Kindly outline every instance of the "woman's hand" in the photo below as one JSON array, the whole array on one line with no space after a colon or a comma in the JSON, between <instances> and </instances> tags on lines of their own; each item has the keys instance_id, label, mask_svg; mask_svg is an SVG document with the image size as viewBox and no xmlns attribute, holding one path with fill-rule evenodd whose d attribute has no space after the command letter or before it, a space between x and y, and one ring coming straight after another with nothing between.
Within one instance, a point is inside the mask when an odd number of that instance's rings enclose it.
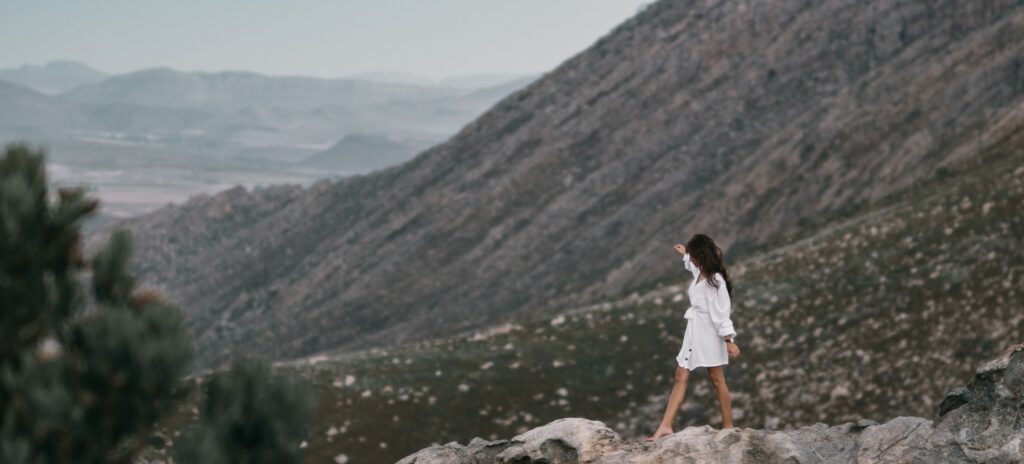
<instances>
[{"instance_id":1,"label":"woman's hand","mask_svg":"<svg viewBox=\"0 0 1024 464\"><path fill-rule=\"evenodd\" d=\"M674 245L675 250L681 255L685 255L686 254L686 250L684 245L680 244L675 244L677 245Z\"/></svg>"},{"instance_id":2,"label":"woman's hand","mask_svg":"<svg viewBox=\"0 0 1024 464\"><path fill-rule=\"evenodd\" d=\"M733 342L727 342L726 346L728 353L729 358L733 359L740 357L740 350L738 346Z\"/></svg>"}]
</instances>

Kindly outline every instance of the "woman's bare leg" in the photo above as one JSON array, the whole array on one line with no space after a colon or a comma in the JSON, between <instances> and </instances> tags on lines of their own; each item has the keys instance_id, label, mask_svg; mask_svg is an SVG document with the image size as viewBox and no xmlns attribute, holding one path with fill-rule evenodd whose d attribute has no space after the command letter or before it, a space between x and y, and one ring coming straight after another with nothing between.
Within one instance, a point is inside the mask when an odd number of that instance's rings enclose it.
<instances>
[{"instance_id":1,"label":"woman's bare leg","mask_svg":"<svg viewBox=\"0 0 1024 464\"><path fill-rule=\"evenodd\" d=\"M672 434L672 427L675 417L683 402L690 371L681 367L677 367L674 376L674 383L662 421L655 433L646 441L652 441L662 436Z\"/></svg>"},{"instance_id":2,"label":"woman's bare leg","mask_svg":"<svg viewBox=\"0 0 1024 464\"><path fill-rule=\"evenodd\" d=\"M723 423L723 429L733 427L731 409L731 399L725 379L723 366L707 367L710 380L717 392L718 399Z\"/></svg>"}]
</instances>

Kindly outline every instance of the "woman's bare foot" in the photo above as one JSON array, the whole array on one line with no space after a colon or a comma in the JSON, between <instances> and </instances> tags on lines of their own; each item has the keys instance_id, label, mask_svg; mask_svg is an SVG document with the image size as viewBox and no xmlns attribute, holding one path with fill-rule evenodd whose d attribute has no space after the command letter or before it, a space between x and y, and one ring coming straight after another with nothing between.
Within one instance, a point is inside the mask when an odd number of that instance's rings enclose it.
<instances>
[{"instance_id":1,"label":"woman's bare foot","mask_svg":"<svg viewBox=\"0 0 1024 464\"><path fill-rule=\"evenodd\" d=\"M670 426L661 425L651 437L647 438L647 441L651 442L663 436L672 434L673 432Z\"/></svg>"}]
</instances>

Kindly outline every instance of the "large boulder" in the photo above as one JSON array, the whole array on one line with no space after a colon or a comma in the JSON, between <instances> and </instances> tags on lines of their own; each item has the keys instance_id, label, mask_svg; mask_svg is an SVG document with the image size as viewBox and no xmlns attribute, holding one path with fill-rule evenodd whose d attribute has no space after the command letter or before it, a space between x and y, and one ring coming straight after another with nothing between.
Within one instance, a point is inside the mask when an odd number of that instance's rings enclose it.
<instances>
[{"instance_id":1,"label":"large boulder","mask_svg":"<svg viewBox=\"0 0 1024 464\"><path fill-rule=\"evenodd\" d=\"M454 442L424 449L399 461L399 464L482 463L498 462L503 463L525 463L540 462L554 464L563 464L583 462L592 462L603 455L620 448L623 444L619 435L601 422L579 418L563 418L530 430L509 440L487 441L475 437L466 447Z\"/></svg>"},{"instance_id":2,"label":"large boulder","mask_svg":"<svg viewBox=\"0 0 1024 464\"><path fill-rule=\"evenodd\" d=\"M1010 463L1024 462L1024 389L1024 343L1010 346L999 356L979 366L971 382L965 387L955 389L946 396L939 407L940 419L936 428L953 435L958 446L973 462Z\"/></svg>"},{"instance_id":3,"label":"large boulder","mask_svg":"<svg viewBox=\"0 0 1024 464\"><path fill-rule=\"evenodd\" d=\"M401 460L398 464L573 463L613 464L711 463L730 462L756 463L767 462L803 463L1019 463L1024 461L1024 343L1008 347L999 357L980 365L970 383L949 393L939 406L938 422L918 417L896 417L882 424L867 419L833 426L819 423L793 430L773 431L744 428L717 430L709 426L689 427L651 443L625 441L603 423L582 418L562 418L507 440L488 441L475 438L465 447L455 442L426 448Z\"/></svg>"}]
</instances>

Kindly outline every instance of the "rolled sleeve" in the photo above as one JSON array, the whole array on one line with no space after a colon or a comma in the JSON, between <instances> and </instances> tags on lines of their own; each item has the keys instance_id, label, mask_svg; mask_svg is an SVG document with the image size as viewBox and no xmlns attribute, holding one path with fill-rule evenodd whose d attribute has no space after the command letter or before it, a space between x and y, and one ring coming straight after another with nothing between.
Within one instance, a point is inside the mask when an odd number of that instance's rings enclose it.
<instances>
[{"instance_id":1,"label":"rolled sleeve","mask_svg":"<svg viewBox=\"0 0 1024 464\"><path fill-rule=\"evenodd\" d=\"M683 255L683 263L686 270L690 271L694 278L694 279L698 278L700 270L692 261L690 256L688 252Z\"/></svg>"},{"instance_id":2,"label":"rolled sleeve","mask_svg":"<svg viewBox=\"0 0 1024 464\"><path fill-rule=\"evenodd\" d=\"M723 337L731 335L735 337L736 333L731 318L731 299L725 282L721 275L716 273L715 276L719 286L714 296L709 297L709 310L712 321L717 329L719 336Z\"/></svg>"}]
</instances>

